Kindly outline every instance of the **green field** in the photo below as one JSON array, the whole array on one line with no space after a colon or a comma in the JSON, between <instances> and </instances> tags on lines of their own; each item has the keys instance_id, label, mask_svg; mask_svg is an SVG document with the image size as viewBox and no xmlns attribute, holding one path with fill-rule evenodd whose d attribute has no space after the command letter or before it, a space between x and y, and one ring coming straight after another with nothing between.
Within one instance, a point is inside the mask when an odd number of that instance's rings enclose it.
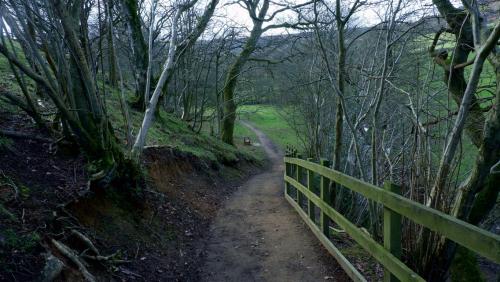
<instances>
[{"instance_id":1,"label":"green field","mask_svg":"<svg viewBox=\"0 0 500 282\"><path fill-rule=\"evenodd\" d=\"M283 150L285 149L286 145L291 145L295 147L300 147L300 142L294 130L287 122L285 118L276 107L268 105L243 105L238 108L238 118L242 120L249 121L266 134L270 138L273 143ZM241 130L249 130L247 129L236 128L236 131ZM242 127L240 124L238 127Z\"/></svg>"}]
</instances>

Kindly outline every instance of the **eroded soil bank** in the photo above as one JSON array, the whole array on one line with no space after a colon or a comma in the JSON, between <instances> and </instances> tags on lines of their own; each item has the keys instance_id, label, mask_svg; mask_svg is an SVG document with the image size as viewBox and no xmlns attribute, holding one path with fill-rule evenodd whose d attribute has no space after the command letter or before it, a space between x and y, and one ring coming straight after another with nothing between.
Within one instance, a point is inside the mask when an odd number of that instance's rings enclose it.
<instances>
[{"instance_id":1,"label":"eroded soil bank","mask_svg":"<svg viewBox=\"0 0 500 282\"><path fill-rule=\"evenodd\" d=\"M263 169L261 166L242 160L235 164L221 165L169 147L151 147L146 150L143 161L148 176L146 186L139 190L137 201L131 201L120 193L120 187L112 187L105 194L96 196L88 190L84 159L61 151L47 138L15 138L0 149L0 281L36 281L40 279L49 253L65 265L55 281L84 281L83 273L74 262L54 246L53 240L63 243L85 262L87 271L99 281L119 280L156 281L200 281L200 269L204 259L205 244L210 224L224 201L251 175ZM89 239L99 253L100 258L89 249L89 245L76 235L75 231ZM39 132L25 132L32 136L44 136Z\"/></svg>"},{"instance_id":2,"label":"eroded soil bank","mask_svg":"<svg viewBox=\"0 0 500 282\"><path fill-rule=\"evenodd\" d=\"M328 279L343 281L347 279L341 269L320 245L297 215L285 201L282 194L282 159L279 152L264 134L249 125L257 135L270 160L269 164L263 167L244 160L226 165L203 159L170 147L150 147L145 150L143 161L148 176L146 185L136 193L138 197L132 201L120 192L121 187L112 187L100 196L89 192L84 158L68 154L45 138L24 138L14 139L0 151L0 281L38 281L49 258L60 261L63 266L55 281L84 281L83 272L77 264L55 247L54 240L63 244L85 263L85 268L98 281L120 280L153 281L313 281ZM44 137L37 131L26 134ZM78 234L84 235L91 243L86 242Z\"/></svg>"}]
</instances>

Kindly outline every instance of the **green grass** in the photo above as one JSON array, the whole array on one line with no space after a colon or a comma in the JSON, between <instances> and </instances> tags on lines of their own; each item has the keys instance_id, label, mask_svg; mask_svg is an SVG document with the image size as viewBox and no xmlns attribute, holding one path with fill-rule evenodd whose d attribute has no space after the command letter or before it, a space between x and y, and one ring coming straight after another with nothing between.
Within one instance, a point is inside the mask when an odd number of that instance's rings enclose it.
<instances>
[{"instance_id":1,"label":"green grass","mask_svg":"<svg viewBox=\"0 0 500 282\"><path fill-rule=\"evenodd\" d=\"M243 105L238 108L238 116L241 120L245 120L250 122L265 133L270 138L273 143L283 150L284 150L288 144L299 148L300 143L295 131L293 129L287 122L281 111L274 106L266 105Z\"/></svg>"},{"instance_id":2,"label":"green grass","mask_svg":"<svg viewBox=\"0 0 500 282\"><path fill-rule=\"evenodd\" d=\"M244 137L248 137L252 140L258 140L258 138L254 132L247 127L240 123L241 122L236 122L234 130L234 135L235 143L242 143Z\"/></svg>"},{"instance_id":3,"label":"green grass","mask_svg":"<svg viewBox=\"0 0 500 282\"><path fill-rule=\"evenodd\" d=\"M261 146L255 146L256 142L258 142L258 138L252 130L238 122L236 122L234 130L234 141L236 146L239 150L243 152L251 155L257 159L257 160L261 161L265 160L267 156L265 152ZM244 145L243 141L244 137L249 137L252 142L252 146Z\"/></svg>"},{"instance_id":4,"label":"green grass","mask_svg":"<svg viewBox=\"0 0 500 282\"><path fill-rule=\"evenodd\" d=\"M240 121L248 121L264 132L271 140L276 145L282 150L285 150L286 146L289 145L299 147L300 142L294 130L287 122L281 110L271 105L243 105L238 107L237 114L238 115L234 130L234 142L237 148L243 152L252 155L259 160L267 158L261 146L247 146L243 145L243 137L249 137L253 144L259 143L258 138L253 131L243 125ZM209 124L205 124L203 131L208 133L211 130ZM210 116L212 113L209 109L206 115Z\"/></svg>"},{"instance_id":5,"label":"green grass","mask_svg":"<svg viewBox=\"0 0 500 282\"><path fill-rule=\"evenodd\" d=\"M450 107L449 111L454 111L458 109L458 106L454 100L447 95L446 86L443 80L443 70L436 64L434 76L429 86L429 93L434 93L441 90L441 94L437 95L432 103L432 107L427 110L431 113L438 117L443 116L448 114L447 105ZM476 95L482 108L486 108L492 105L491 99L494 95L496 81L494 69L490 62L486 60L481 74L480 81ZM460 148L457 154L460 164L460 168L454 171L460 182L468 176L470 171L473 167L477 153L477 149L472 143L468 137L466 132L464 131ZM456 43L455 36L444 32L441 36L436 49L446 49L451 57ZM441 138L441 140L446 140L447 132L446 122L444 121L439 125L435 125L430 128L431 135ZM421 51L425 50L431 45L433 34L429 34L417 39L415 43ZM433 163L439 164L442 153L442 146L439 144L433 147ZM429 70L425 63L420 66L420 80L424 82ZM468 80L472 66L465 67L465 79ZM476 57L476 52L470 52L468 60L472 60ZM450 126L452 126L455 120L453 117L450 121ZM435 117L430 118L432 121Z\"/></svg>"},{"instance_id":6,"label":"green grass","mask_svg":"<svg viewBox=\"0 0 500 282\"><path fill-rule=\"evenodd\" d=\"M240 159L255 160L260 159L254 157L252 152L244 150L238 150L238 148L226 144L204 132L196 133L190 128L188 123L183 121L171 114L161 110L156 116L152 126L149 130L146 141L146 145L167 145L175 148L181 151L190 153L200 158L223 163L232 163ZM126 134L123 115L120 109L119 98L119 91L108 88L111 94L108 97L108 114L115 128L115 132L125 145ZM143 113L129 109L130 116L133 129L133 134L137 134L139 128L143 118ZM126 93L129 98L133 93Z\"/></svg>"},{"instance_id":7,"label":"green grass","mask_svg":"<svg viewBox=\"0 0 500 282\"><path fill-rule=\"evenodd\" d=\"M258 146L252 146L244 145L243 141L244 137L249 137L254 144L258 139L254 132L242 124L238 121L236 121L234 130L233 135L235 148L243 154L252 156L256 160L261 163L265 161L267 157L265 152L262 147ZM216 132L216 125L206 121L203 125L202 132L207 136L217 139L217 142L220 142L218 137L211 135L216 135L215 130ZM205 119L210 120L213 114L213 109L207 109L205 113Z\"/></svg>"},{"instance_id":8,"label":"green grass","mask_svg":"<svg viewBox=\"0 0 500 282\"><path fill-rule=\"evenodd\" d=\"M239 150L235 147L227 145L203 132L199 134L190 129L187 123L164 111L160 111L154 120L153 125L148 132L146 145L168 145L181 151L191 153L200 158L223 163L233 163L241 159L252 161L259 160L251 150ZM105 91L106 106L106 110L114 129L115 134L124 146L126 146L126 128L120 105L120 93L118 89L114 89L100 80L98 80L97 86L101 94ZM4 56L0 56L0 78L3 82L0 85L15 94L22 97L21 91L14 78L8 63ZM143 113L132 110L129 106L129 112L131 120L133 134L136 135L143 119ZM5 111L16 113L21 112L21 110L0 98L0 108ZM0 138L0 149L9 147L9 139L5 138ZM28 89L32 94L35 90L33 82L27 78L28 85ZM125 93L126 98L133 96L132 90L127 89Z\"/></svg>"}]
</instances>

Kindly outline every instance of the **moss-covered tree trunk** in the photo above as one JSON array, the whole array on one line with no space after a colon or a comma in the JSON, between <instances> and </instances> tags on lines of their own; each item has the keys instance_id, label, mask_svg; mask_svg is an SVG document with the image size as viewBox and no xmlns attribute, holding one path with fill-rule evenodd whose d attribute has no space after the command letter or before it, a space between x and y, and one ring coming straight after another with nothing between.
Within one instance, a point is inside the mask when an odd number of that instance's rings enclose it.
<instances>
[{"instance_id":1,"label":"moss-covered tree trunk","mask_svg":"<svg viewBox=\"0 0 500 282\"><path fill-rule=\"evenodd\" d=\"M447 31L455 35L456 41L456 45L453 53L448 54L446 50L435 51L433 46L431 53L437 63L442 66L444 72L443 81L448 87L448 90L452 98L459 107L467 85L464 72L464 67L455 67L466 63L470 54L473 50L474 43L470 20L465 10L456 8L447 0L433 0L440 13L447 21L449 28ZM474 145L479 148L481 145L482 134L485 120L483 110L474 95L469 113L469 117L466 122L465 127L466 132Z\"/></svg>"},{"instance_id":2,"label":"moss-covered tree trunk","mask_svg":"<svg viewBox=\"0 0 500 282\"><path fill-rule=\"evenodd\" d=\"M105 5L107 21L107 29L108 53L109 83L111 86L116 87L118 86L117 63L116 60L115 47L113 35L113 14L112 16L113 1L110 0L108 4L105 0Z\"/></svg>"},{"instance_id":3,"label":"moss-covered tree trunk","mask_svg":"<svg viewBox=\"0 0 500 282\"><path fill-rule=\"evenodd\" d=\"M120 0L130 38L130 42L133 55L136 85L136 91L135 98L132 104L133 108L145 110L145 104L144 93L146 86L147 76L148 48L143 33L139 8L137 0Z\"/></svg>"},{"instance_id":4,"label":"moss-covered tree trunk","mask_svg":"<svg viewBox=\"0 0 500 282\"><path fill-rule=\"evenodd\" d=\"M85 54L86 42L78 39L84 37L77 34L82 31L79 26L88 24L83 19L77 17L78 6L66 7L59 1L55 1L54 7L57 15L60 19L69 52L69 74L70 86L67 93L73 105L76 114L68 124L77 141L82 148L91 163L91 179L100 187L106 186L115 179L124 177L130 180L135 179L140 174L137 164L127 161L121 146L116 138L111 125L105 113L103 102L97 91L93 74L90 68L90 61Z\"/></svg>"},{"instance_id":5,"label":"moss-covered tree trunk","mask_svg":"<svg viewBox=\"0 0 500 282\"><path fill-rule=\"evenodd\" d=\"M254 51L263 32L263 21L258 19L253 19L253 27L250 34L245 43L242 50L238 55L235 62L230 67L226 75L223 91L223 112L221 134L221 140L227 144L234 145L234 128L236 117L237 106L234 93L238 82L238 77L244 66ZM259 14L259 18L264 18L267 12L269 5L269 1L265 0Z\"/></svg>"},{"instance_id":6,"label":"moss-covered tree trunk","mask_svg":"<svg viewBox=\"0 0 500 282\"><path fill-rule=\"evenodd\" d=\"M13 15L2 15L2 20L10 22L11 32L18 37L27 39L19 42L23 45L23 51L32 55L32 59L39 69L21 62L11 49L0 43L0 51L10 62L15 67L44 88L47 95L58 110L58 115L63 126L63 134L76 142L88 160L92 183L100 187L106 186L115 179L124 177L130 185L134 187L134 180L140 175L137 164L127 160L121 146L116 138L111 125L105 113L104 105L95 85L95 74L92 69L92 62L88 38L87 22L89 9L88 2L74 1L70 3L60 0L53 0L32 10L37 12L39 17L48 16L40 24L31 26L37 31L31 31L20 21L13 20L14 15L17 19L25 18L25 7L35 3L27 2L12 6ZM55 68L51 67L50 58L57 58L63 60ZM34 36L26 36L30 31ZM52 30L47 35L46 30ZM43 50L45 56L40 55ZM36 34L44 34L37 37Z\"/></svg>"},{"instance_id":7,"label":"moss-covered tree trunk","mask_svg":"<svg viewBox=\"0 0 500 282\"><path fill-rule=\"evenodd\" d=\"M488 215L496 202L500 188L500 174L494 171L494 167L500 158L500 56L494 52L490 57L496 73L496 83L495 102L486 119L474 93L468 98L468 114L464 123L465 130L474 145L479 149L473 169L467 180L459 186L456 192L452 211L452 215L476 225L480 224ZM434 49L439 37L438 33L430 50L436 62L444 68L446 82L450 93L455 101L460 105L467 93L468 84L465 79L464 68L468 65L467 60L470 53L476 48L476 58L472 72L476 71L476 63L482 63L477 57L484 54L483 46L478 45L479 38L474 38L471 16L465 10L456 8L447 0L432 0L440 13L447 21L449 28L448 32L455 34L457 45L454 52L449 60L447 51ZM436 240L440 240L437 247L433 253L427 254L427 259L421 271L427 273L427 281L442 281L447 277L449 268L453 260L457 247L455 243L436 236ZM496 26L490 36L494 36L492 47L497 42L500 35L500 22ZM439 197L435 197L435 201L439 201Z\"/></svg>"}]
</instances>

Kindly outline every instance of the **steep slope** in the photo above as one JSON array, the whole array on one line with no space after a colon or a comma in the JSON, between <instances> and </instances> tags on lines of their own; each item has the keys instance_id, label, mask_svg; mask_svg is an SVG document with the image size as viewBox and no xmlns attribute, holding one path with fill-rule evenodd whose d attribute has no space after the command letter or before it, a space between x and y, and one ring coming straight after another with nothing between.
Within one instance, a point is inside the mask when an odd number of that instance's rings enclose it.
<instances>
[{"instance_id":1,"label":"steep slope","mask_svg":"<svg viewBox=\"0 0 500 282\"><path fill-rule=\"evenodd\" d=\"M199 241L206 233L216 210L237 185L255 171L261 168L263 163L252 156L253 148L227 146L213 137L194 133L187 124L166 113L162 113L157 117L142 159L147 182L141 187L124 193L119 184L97 194L89 190L85 157L66 141L58 142L37 129L31 119L13 107L2 104L0 118L0 166L0 281L32 280L53 275L62 280L81 281L87 272L97 279L117 279L176 280L196 280L199 274L197 270L203 255ZM110 113L116 125L121 122L119 111ZM132 112L135 122L140 122L140 113ZM117 135L123 141L123 130L117 126Z\"/></svg>"}]
</instances>

